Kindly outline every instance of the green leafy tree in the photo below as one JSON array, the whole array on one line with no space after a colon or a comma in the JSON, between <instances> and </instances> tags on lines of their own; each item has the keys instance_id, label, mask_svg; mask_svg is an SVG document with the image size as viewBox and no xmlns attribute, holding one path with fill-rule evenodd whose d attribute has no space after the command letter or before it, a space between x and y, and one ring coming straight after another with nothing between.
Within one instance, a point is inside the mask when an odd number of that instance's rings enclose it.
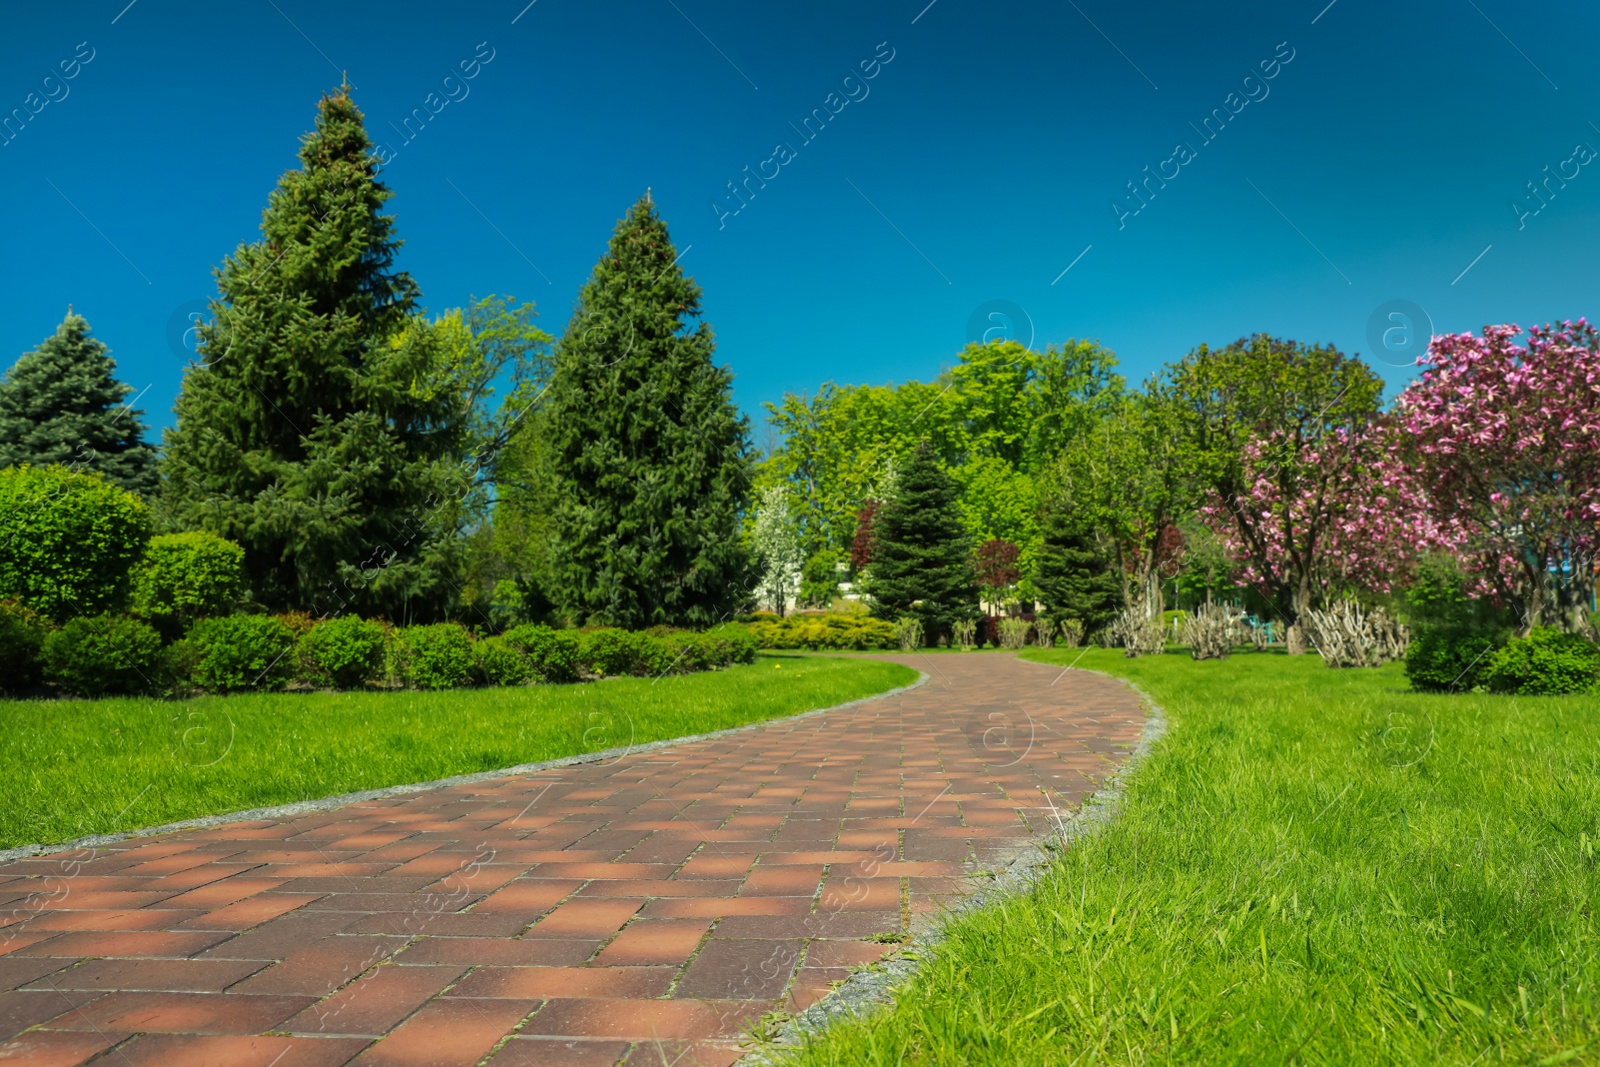
<instances>
[{"instance_id":1,"label":"green leafy tree","mask_svg":"<svg viewBox=\"0 0 1600 1067\"><path fill-rule=\"evenodd\" d=\"M262 240L240 246L217 271L219 294L200 329L199 360L186 374L166 443L164 511L170 527L209 530L242 545L253 596L271 608L309 608L321 614L349 610L402 617L441 613L449 601L459 553L459 534L476 481L471 452L470 383L482 379L450 343L450 331L413 314L418 287L393 264L400 243L383 206L392 194L381 182L360 113L344 89L321 100L314 131L301 142L300 168L284 173L262 216Z\"/></svg>"},{"instance_id":2,"label":"green leafy tree","mask_svg":"<svg viewBox=\"0 0 1600 1067\"><path fill-rule=\"evenodd\" d=\"M802 605L818 608L828 608L839 594L840 588L838 565L842 560L841 554L829 546L808 557L801 572L800 591L800 601Z\"/></svg>"},{"instance_id":3,"label":"green leafy tree","mask_svg":"<svg viewBox=\"0 0 1600 1067\"><path fill-rule=\"evenodd\" d=\"M1331 346L1309 345L1257 333L1218 350L1201 345L1168 371L1178 424L1199 485L1209 493L1209 505L1239 547L1241 562L1287 623L1286 648L1293 655L1308 647L1300 620L1325 593L1334 528L1347 519L1351 488L1362 481L1374 457L1383 382L1368 366ZM1264 496L1294 505L1265 507L1259 502Z\"/></svg>"},{"instance_id":4,"label":"green leafy tree","mask_svg":"<svg viewBox=\"0 0 1600 1067\"><path fill-rule=\"evenodd\" d=\"M1042 543L1034 564L1033 583L1047 618L1054 622L1077 620L1083 624L1085 634L1097 631L1110 623L1122 604L1122 591L1114 560L1096 541L1092 532L1085 529L1081 520L1059 502L1044 509L1041 523Z\"/></svg>"},{"instance_id":5,"label":"green leafy tree","mask_svg":"<svg viewBox=\"0 0 1600 1067\"><path fill-rule=\"evenodd\" d=\"M577 309L556 348L553 373L540 422L549 480L549 577L551 598L562 612L577 621L614 626L709 625L731 613L748 592L750 566L737 531L750 488L748 424L731 401L731 373L713 363L714 335L700 316L700 288L681 272L668 231L647 193L619 222L604 255L580 293Z\"/></svg>"},{"instance_id":6,"label":"green leafy tree","mask_svg":"<svg viewBox=\"0 0 1600 1067\"><path fill-rule=\"evenodd\" d=\"M0 470L0 600L12 599L56 621L118 608L127 594L130 572L142 556L152 528L149 507L137 496L114 485L100 475L71 472L60 466L43 468L24 466Z\"/></svg>"},{"instance_id":7,"label":"green leafy tree","mask_svg":"<svg viewBox=\"0 0 1600 1067\"><path fill-rule=\"evenodd\" d=\"M962 519L955 484L939 466L931 443L923 440L915 449L906 463L897 469L893 494L874 521L875 544L869 590L879 612L895 619L911 616L920 619L928 639L951 633L955 623L977 615L978 593L971 541Z\"/></svg>"},{"instance_id":8,"label":"green leafy tree","mask_svg":"<svg viewBox=\"0 0 1600 1067\"><path fill-rule=\"evenodd\" d=\"M57 464L99 473L117 486L144 495L153 494L158 484L156 449L144 442L143 412L124 403L133 388L115 377L115 363L104 344L91 336L88 322L70 310L53 335L19 359L0 381L0 468L24 464L43 467Z\"/></svg>"}]
</instances>

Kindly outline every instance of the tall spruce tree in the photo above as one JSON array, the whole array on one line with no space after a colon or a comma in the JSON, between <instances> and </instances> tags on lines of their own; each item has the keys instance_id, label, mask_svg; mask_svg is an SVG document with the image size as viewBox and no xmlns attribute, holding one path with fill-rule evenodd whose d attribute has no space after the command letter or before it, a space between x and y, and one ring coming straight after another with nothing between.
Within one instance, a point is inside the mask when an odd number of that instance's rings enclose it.
<instances>
[{"instance_id":1,"label":"tall spruce tree","mask_svg":"<svg viewBox=\"0 0 1600 1067\"><path fill-rule=\"evenodd\" d=\"M144 442L143 412L124 403L133 388L115 377L115 364L106 345L91 336L88 322L70 309L54 334L17 361L0 381L0 468L24 464L45 466L57 464L100 474L123 489L145 495L153 494L158 484L156 449Z\"/></svg>"},{"instance_id":2,"label":"tall spruce tree","mask_svg":"<svg viewBox=\"0 0 1600 1067\"><path fill-rule=\"evenodd\" d=\"M911 614L921 619L927 639L948 636L956 622L977 616L978 594L972 547L960 509L957 486L938 465L933 447L924 438L897 474L890 498L874 518L873 531L875 542L868 590L880 612L896 619Z\"/></svg>"},{"instance_id":3,"label":"tall spruce tree","mask_svg":"<svg viewBox=\"0 0 1600 1067\"><path fill-rule=\"evenodd\" d=\"M1042 520L1042 543L1037 555L1033 579L1047 618L1055 622L1079 620L1087 634L1097 631L1110 622L1122 605L1122 588L1110 556L1096 548L1091 535L1061 506L1045 508Z\"/></svg>"},{"instance_id":4,"label":"tall spruce tree","mask_svg":"<svg viewBox=\"0 0 1600 1067\"><path fill-rule=\"evenodd\" d=\"M167 436L165 512L169 526L208 529L243 545L252 595L266 606L328 612L348 610L406 618L438 614L449 600L462 499L472 478L457 461L469 437L457 392L449 387L447 345L436 329L413 314L418 286L393 264L401 243L382 207L392 194L377 178L378 164L358 110L344 88L321 99L314 130L301 141L300 167L283 174L263 214L260 241L241 245L216 272L219 290L176 405L177 425Z\"/></svg>"},{"instance_id":5,"label":"tall spruce tree","mask_svg":"<svg viewBox=\"0 0 1600 1067\"><path fill-rule=\"evenodd\" d=\"M548 592L561 613L578 622L636 627L656 624L707 625L726 617L749 594L750 564L737 532L749 491L748 419L739 415L730 397L732 374L713 363L713 333L700 316L700 288L676 266L677 253L648 193L617 224L606 253L581 291L574 315L556 346L554 372L537 427L545 436L549 514Z\"/></svg>"}]
</instances>

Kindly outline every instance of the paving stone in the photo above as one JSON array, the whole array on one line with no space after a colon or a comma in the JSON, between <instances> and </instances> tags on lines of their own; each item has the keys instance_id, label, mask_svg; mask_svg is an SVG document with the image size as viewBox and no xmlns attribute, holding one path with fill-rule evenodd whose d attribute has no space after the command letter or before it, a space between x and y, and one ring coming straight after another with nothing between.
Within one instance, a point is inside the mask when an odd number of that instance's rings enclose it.
<instances>
[{"instance_id":1,"label":"paving stone","mask_svg":"<svg viewBox=\"0 0 1600 1067\"><path fill-rule=\"evenodd\" d=\"M894 946L862 939L920 928L977 885L971 875L1007 863L1113 772L1138 740L1144 717L1134 692L1110 678L987 655L881 657L925 669L933 678L918 689L817 716L617 759L367 801L303 815L183 831L0 865L0 1057L44 1065L99 1059L126 1067L203 1065L494 1064L734 1063L743 1029L770 1009L800 1010Z\"/></svg>"}]
</instances>

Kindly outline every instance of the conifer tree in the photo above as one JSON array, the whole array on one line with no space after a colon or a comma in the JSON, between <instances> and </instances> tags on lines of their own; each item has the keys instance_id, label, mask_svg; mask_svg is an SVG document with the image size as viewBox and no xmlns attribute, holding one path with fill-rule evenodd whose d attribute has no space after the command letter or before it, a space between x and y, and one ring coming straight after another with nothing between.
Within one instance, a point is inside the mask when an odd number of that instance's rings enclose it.
<instances>
[{"instance_id":1,"label":"conifer tree","mask_svg":"<svg viewBox=\"0 0 1600 1067\"><path fill-rule=\"evenodd\" d=\"M928 639L949 634L956 622L977 616L978 594L972 547L961 514L956 485L938 465L932 445L924 438L897 474L891 496L875 517L873 527L875 543L868 589L880 612L896 619L911 614L921 619Z\"/></svg>"},{"instance_id":2,"label":"conifer tree","mask_svg":"<svg viewBox=\"0 0 1600 1067\"><path fill-rule=\"evenodd\" d=\"M1092 633L1110 622L1122 604L1122 588L1108 555L1096 549L1091 535L1062 507L1045 508L1042 524L1042 544L1037 555L1033 579L1047 618L1054 622L1077 620L1083 623L1085 633Z\"/></svg>"},{"instance_id":3,"label":"conifer tree","mask_svg":"<svg viewBox=\"0 0 1600 1067\"><path fill-rule=\"evenodd\" d=\"M458 393L449 387L446 346L440 332L414 314L418 286L393 264L400 242L382 205L393 195L382 183L360 113L344 88L321 99L314 131L302 138L299 167L282 175L262 216L260 241L241 245L216 271L219 293L199 331L198 362L188 370L176 405L177 425L167 436L166 518L172 527L208 529L243 546L252 596L270 607L386 614L395 618L436 615L449 599L461 501L472 479L458 462L468 435Z\"/></svg>"},{"instance_id":4,"label":"conifer tree","mask_svg":"<svg viewBox=\"0 0 1600 1067\"><path fill-rule=\"evenodd\" d=\"M655 624L707 625L726 617L749 594L750 564L737 534L749 491L748 419L739 415L730 398L732 374L713 363L714 341L710 325L700 321L700 288L680 271L667 228L647 193L616 226L607 251L580 293L577 308L555 350L554 371L538 426L546 436L549 514L548 591L559 611L577 622L639 627Z\"/></svg>"},{"instance_id":5,"label":"conifer tree","mask_svg":"<svg viewBox=\"0 0 1600 1067\"><path fill-rule=\"evenodd\" d=\"M143 412L124 403L133 388L115 377L115 364L106 345L91 336L88 322L70 309L53 335L18 360L0 382L0 468L28 464L41 467L59 464L75 470L98 473L122 489L145 495L153 493L158 485L156 449L144 442Z\"/></svg>"}]
</instances>

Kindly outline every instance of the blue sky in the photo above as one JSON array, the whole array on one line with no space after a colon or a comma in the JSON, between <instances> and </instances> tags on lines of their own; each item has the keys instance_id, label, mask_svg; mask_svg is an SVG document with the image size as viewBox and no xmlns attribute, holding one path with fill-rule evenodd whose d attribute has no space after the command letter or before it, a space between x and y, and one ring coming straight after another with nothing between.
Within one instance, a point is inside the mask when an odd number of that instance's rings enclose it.
<instances>
[{"instance_id":1,"label":"blue sky","mask_svg":"<svg viewBox=\"0 0 1600 1067\"><path fill-rule=\"evenodd\" d=\"M0 111L39 109L0 146L1 360L8 363L50 333L71 302L111 347L153 425L167 425L183 371L183 316L214 292L211 269L240 242L253 239L266 198L313 119L316 99L347 71L373 136L394 150L385 172L409 269L434 312L494 291L537 301L546 330L558 332L618 217L649 185L696 280L744 410L823 383L929 379L952 360L992 301L1023 310L1036 346L1074 336L1100 339L1137 379L1195 346L1264 331L1371 355L1374 314L1423 312L1437 332L1595 315L1600 209L1600 69L1586 53L1600 25L1594 4L1490 0L1251 2L725 2L717 0L500 0L451 4L285 1L98 0L8 9L0 42ZM735 215L725 187L748 168L772 176ZM433 93L447 102L407 143L401 123ZM819 107L832 117L808 142L801 121ZM1411 371L1373 359L1396 389Z\"/></svg>"}]
</instances>

